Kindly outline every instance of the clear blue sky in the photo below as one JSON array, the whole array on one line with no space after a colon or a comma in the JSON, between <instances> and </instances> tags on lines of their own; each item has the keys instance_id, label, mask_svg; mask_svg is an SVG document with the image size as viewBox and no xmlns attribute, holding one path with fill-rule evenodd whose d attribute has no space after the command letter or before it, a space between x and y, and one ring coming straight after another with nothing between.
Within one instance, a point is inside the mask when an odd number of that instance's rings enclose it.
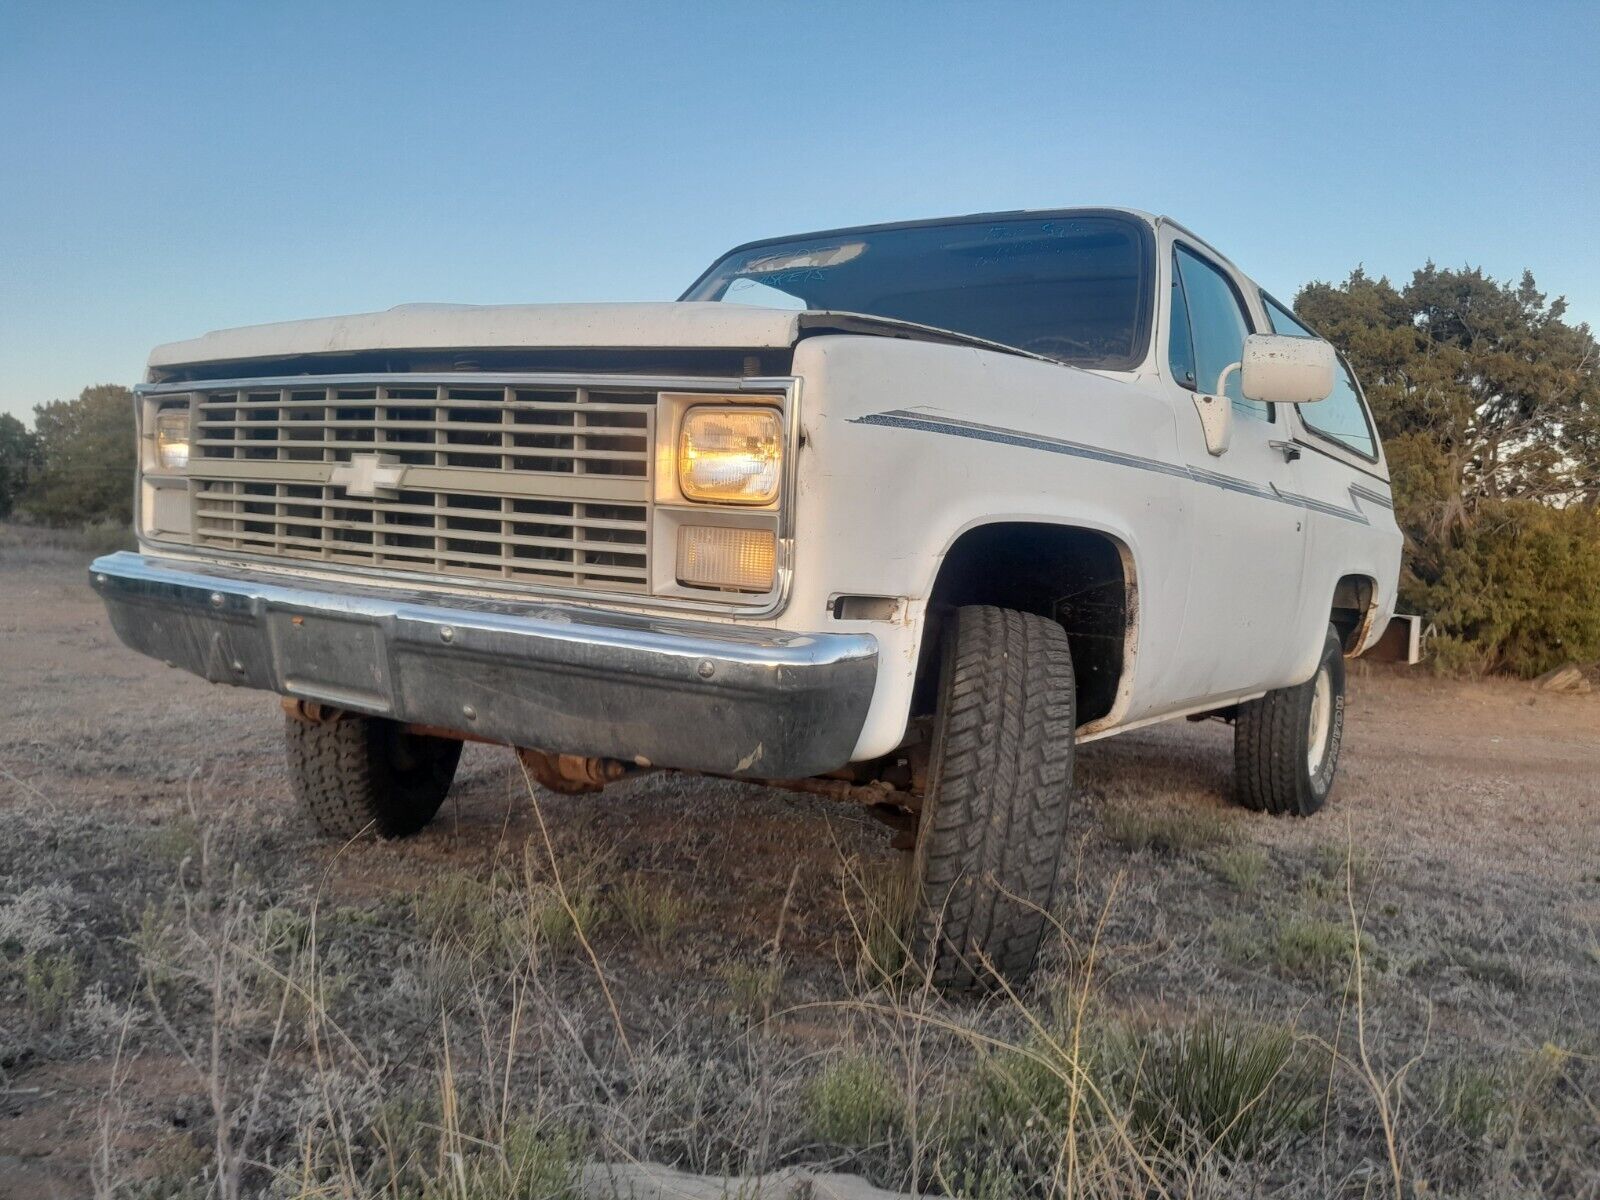
<instances>
[{"instance_id":1,"label":"clear blue sky","mask_svg":"<svg viewBox=\"0 0 1600 1200\"><path fill-rule=\"evenodd\" d=\"M136 382L150 345L232 325L381 308L414 299L483 302L671 298L723 249L744 239L832 225L996 209L1116 202L1169 213L1195 228L1281 296L1310 278L1342 279L1355 264L1402 279L1427 258L1513 277L1526 266L1582 320L1600 320L1600 5L1362 3L1106 7L1093 4L696 3L691 5L89 3L0 0L0 410L21 414L96 381Z\"/></svg>"}]
</instances>

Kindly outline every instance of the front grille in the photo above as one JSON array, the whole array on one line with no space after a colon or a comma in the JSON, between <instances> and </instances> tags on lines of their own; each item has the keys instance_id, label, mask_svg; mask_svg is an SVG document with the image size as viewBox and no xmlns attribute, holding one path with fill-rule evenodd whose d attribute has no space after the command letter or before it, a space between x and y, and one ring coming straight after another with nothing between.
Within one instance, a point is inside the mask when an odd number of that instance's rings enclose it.
<instances>
[{"instance_id":1,"label":"front grille","mask_svg":"<svg viewBox=\"0 0 1600 1200\"><path fill-rule=\"evenodd\" d=\"M189 469L194 545L254 555L603 591L649 591L651 479L657 394L653 389L478 385L427 381L425 377L399 384L201 388L192 393L192 447Z\"/></svg>"}]
</instances>

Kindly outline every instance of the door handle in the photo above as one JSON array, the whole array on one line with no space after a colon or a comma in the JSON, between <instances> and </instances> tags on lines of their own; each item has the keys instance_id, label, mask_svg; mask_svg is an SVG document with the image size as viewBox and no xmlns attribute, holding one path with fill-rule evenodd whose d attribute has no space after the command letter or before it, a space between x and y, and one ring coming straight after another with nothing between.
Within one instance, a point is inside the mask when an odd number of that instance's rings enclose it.
<instances>
[{"instance_id":1,"label":"door handle","mask_svg":"<svg viewBox=\"0 0 1600 1200\"><path fill-rule=\"evenodd\" d=\"M1270 440L1268 444L1272 448L1281 452L1286 463L1298 460L1301 456L1301 451L1293 442L1285 440Z\"/></svg>"}]
</instances>

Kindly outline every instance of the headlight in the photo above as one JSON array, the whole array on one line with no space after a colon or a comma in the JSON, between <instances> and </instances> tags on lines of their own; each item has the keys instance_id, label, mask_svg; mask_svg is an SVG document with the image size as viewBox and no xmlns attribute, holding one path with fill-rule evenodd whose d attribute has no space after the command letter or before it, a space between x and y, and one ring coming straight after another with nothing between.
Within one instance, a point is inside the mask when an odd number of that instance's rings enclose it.
<instances>
[{"instance_id":1,"label":"headlight","mask_svg":"<svg viewBox=\"0 0 1600 1200\"><path fill-rule=\"evenodd\" d=\"M159 411L155 420L156 457L160 467L165 470L183 470L187 465L190 449L190 419L189 412L187 408Z\"/></svg>"},{"instance_id":2,"label":"headlight","mask_svg":"<svg viewBox=\"0 0 1600 1200\"><path fill-rule=\"evenodd\" d=\"M782 450L780 416L775 409L722 406L700 406L686 411L680 426L677 461L679 487L686 499L733 504L757 505L770 503L778 496Z\"/></svg>"}]
</instances>

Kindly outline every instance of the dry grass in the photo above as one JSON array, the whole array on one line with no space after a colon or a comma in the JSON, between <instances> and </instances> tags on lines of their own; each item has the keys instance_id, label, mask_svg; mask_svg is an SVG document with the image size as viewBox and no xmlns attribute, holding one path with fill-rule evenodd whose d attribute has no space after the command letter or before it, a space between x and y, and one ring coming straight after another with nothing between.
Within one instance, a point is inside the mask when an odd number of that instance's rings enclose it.
<instances>
[{"instance_id":1,"label":"dry grass","mask_svg":"<svg viewBox=\"0 0 1600 1200\"><path fill-rule=\"evenodd\" d=\"M136 544L130 527L118 523L98 522L78 527L58 528L13 522L0 521L0 566L13 567L52 565L63 562L74 562L117 551L134 549Z\"/></svg>"},{"instance_id":2,"label":"dry grass","mask_svg":"<svg viewBox=\"0 0 1600 1200\"><path fill-rule=\"evenodd\" d=\"M1237 846L1219 851L1211 856L1210 862L1217 875L1239 892L1254 893L1259 889L1271 866L1270 859L1262 850L1252 846Z\"/></svg>"},{"instance_id":3,"label":"dry grass","mask_svg":"<svg viewBox=\"0 0 1600 1200\"><path fill-rule=\"evenodd\" d=\"M769 1019L781 992L785 969L782 961L763 963L739 962L727 963L718 973L726 984L734 1011L753 1019Z\"/></svg>"},{"instance_id":4,"label":"dry grass","mask_svg":"<svg viewBox=\"0 0 1600 1200\"><path fill-rule=\"evenodd\" d=\"M1129 852L1148 852L1160 855L1187 854L1225 844L1234 839L1235 832L1224 815L1216 810L1211 810L1149 806L1116 806L1102 813L1102 824L1106 835L1112 843Z\"/></svg>"},{"instance_id":5,"label":"dry grass","mask_svg":"<svg viewBox=\"0 0 1600 1200\"><path fill-rule=\"evenodd\" d=\"M694 916L694 906L666 882L635 874L624 878L615 888L610 901L621 924L640 944L656 955L665 954L680 933L685 923Z\"/></svg>"},{"instance_id":6,"label":"dry grass","mask_svg":"<svg viewBox=\"0 0 1600 1200\"><path fill-rule=\"evenodd\" d=\"M1530 870L1501 815L1539 806L1542 794L1511 778L1504 747L1488 765L1458 763L1431 816L1404 807L1425 776L1391 788L1365 764L1386 742L1362 739L1358 704L1338 815L1358 821L1256 822L1216 806L1228 756L1218 728L1184 728L1088 747L1055 934L1031 986L960 1006L933 995L900 937L906 896L880 829L853 812L740 785L646 777L593 797L529 796L510 757L472 748L453 802L432 830L403 845L314 843L287 811L271 701L190 682L122 655L74 599L82 583L73 577L27 574L7 612L36 607L0 678L14 696L0 796L9 809L0 862L0 1153L20 1196L358 1198L567 1196L582 1162L656 1159L693 1171L761 1173L789 1163L849 1169L887 1187L1001 1198L1507 1196L1600 1195L1600 1039L1590 1003L1600 984L1583 886L1592 886L1592 831L1576 815ZM1459 827L1436 812L1482 799L1474 819L1498 838L1493 855L1452 858ZM1600 768L1600 754L1565 740L1540 746L1540 759ZM1392 713L1428 714L1431 693L1403 693ZM1495 721L1529 719L1520 701L1495 710Z\"/></svg>"},{"instance_id":7,"label":"dry grass","mask_svg":"<svg viewBox=\"0 0 1600 1200\"><path fill-rule=\"evenodd\" d=\"M757 1019L745 1035L709 1034L710 1007L650 1015L644 995L620 995L635 1036L625 1045L594 998L593 965L580 953L536 853L430 877L408 905L331 903L317 889L287 892L253 883L223 822L207 820L210 797L193 806L198 851L142 909L129 943L144 981L130 1011L134 1042L178 1056L198 1100L203 1140L158 1141L136 1156L104 1143L107 1175L126 1196L478 1197L574 1195L579 1164L590 1156L659 1158L700 1169L746 1171L801 1157L846 1165L890 1186L997 1197L1227 1196L1314 1168L1342 1188L1370 1162L1386 1163L1385 1195L1408 1195L1446 1160L1455 1186L1531 1178L1582 1178L1576 1154L1592 1133L1583 1097L1593 1064L1553 1045L1529 1056L1515 1077L1457 1059L1433 1068L1425 1049L1385 1065L1360 986L1325 1031L1240 1017L1209 1006L1132 1014L1121 1001L1108 935L1132 900L1108 893L1088 944L1071 945L1035 987L974 1008L947 1004L931 993L893 932L900 918L894 873L842 877L858 920L840 991L777 1007L786 972L772 945L719 969L736 1012ZM563 860L565 885L613 986L622 956L682 954L684 898L643 872L606 888L577 853ZM1319 916L1258 923L1260 964L1317 983L1374 977L1361 961L1371 950L1347 887L1347 925ZM60 895L34 892L0 910L0 926L44 981L23 1010L58 1013L34 1032L71 1025L81 978L39 969L73 905ZM820 1021L837 1048L818 1056L791 1032Z\"/></svg>"}]
</instances>

